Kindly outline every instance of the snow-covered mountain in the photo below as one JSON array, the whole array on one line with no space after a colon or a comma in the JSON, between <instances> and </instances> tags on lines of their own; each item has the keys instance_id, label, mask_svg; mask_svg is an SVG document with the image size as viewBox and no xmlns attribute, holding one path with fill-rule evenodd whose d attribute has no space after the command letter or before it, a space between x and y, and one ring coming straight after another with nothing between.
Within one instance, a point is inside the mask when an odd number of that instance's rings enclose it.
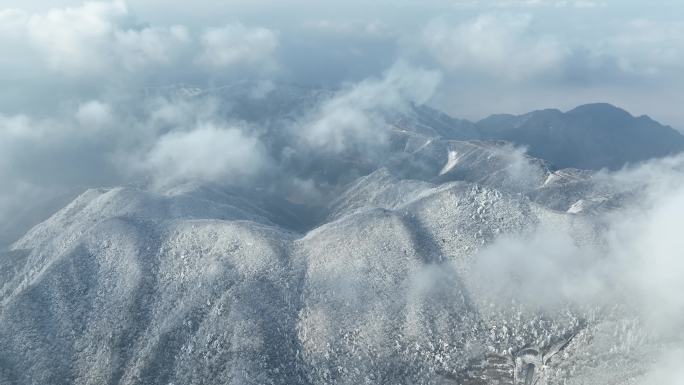
<instances>
[{"instance_id":1,"label":"snow-covered mountain","mask_svg":"<svg viewBox=\"0 0 684 385\"><path fill-rule=\"evenodd\" d=\"M398 179L382 169L354 183L331 207L330 220L303 234L275 224L273 213L230 196L195 190L159 194L124 188L88 191L22 238L3 257L0 327L2 382L22 384L115 383L328 383L370 381L376 383L427 383L464 375L469 362L494 345L499 356L531 344L545 346L579 331L584 321L580 313L553 314L545 320L552 329L526 330L527 320L511 326L520 340L491 334L503 316L482 314L485 310L465 278L474 252L499 234L520 232L531 226L566 226L585 239L583 217L554 212L521 197L463 181L438 184ZM456 271L434 285L421 281L443 262L451 260Z\"/></svg>"},{"instance_id":2,"label":"snow-covered mountain","mask_svg":"<svg viewBox=\"0 0 684 385\"><path fill-rule=\"evenodd\" d=\"M452 118L425 106L412 106L408 111L386 116L390 141L383 160L348 159L348 153L320 157L316 172L303 167L296 172L325 186L323 199L302 202L271 188L226 186L214 183L185 183L159 189L124 187L91 189L27 233L0 255L0 384L575 384L618 384L634 380L648 371L648 358L658 351L660 341L644 331L627 308L560 301L557 306L541 307L525 301L528 295L544 298L544 292L509 292L511 301L496 302L494 276L481 275L480 253L498 239L535 233L549 227L569 235L573 244L600 247L603 224L595 216L620 206L629 194L610 185L591 171L557 168L563 166L610 167L675 151L676 140L657 148L669 131L645 118L633 118L606 106L586 106L564 114L556 111L531 113L522 117L496 116L476 124ZM325 91L299 93L286 88L245 99L224 94L248 92L223 89L210 91L242 113L240 119L263 122L269 131L325 96ZM562 158L535 158L494 137L528 145L530 155L546 154L545 144L563 146ZM600 140L591 148L581 147L574 137L610 139L619 134L623 139L612 148ZM619 150L636 148L637 138L645 151L598 157L593 149ZM184 88L184 97L201 97L209 92ZM271 123L256 111L260 104L268 105ZM522 264L517 281L523 288L527 272ZM629 136L612 125L625 126ZM551 131L540 128L551 121Z\"/></svg>"}]
</instances>

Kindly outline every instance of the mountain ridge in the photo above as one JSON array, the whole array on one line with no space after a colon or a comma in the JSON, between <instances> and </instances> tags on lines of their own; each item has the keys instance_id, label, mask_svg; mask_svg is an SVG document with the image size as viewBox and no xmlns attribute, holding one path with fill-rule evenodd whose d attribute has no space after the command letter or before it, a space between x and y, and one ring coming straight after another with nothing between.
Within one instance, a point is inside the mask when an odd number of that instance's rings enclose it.
<instances>
[{"instance_id":1,"label":"mountain ridge","mask_svg":"<svg viewBox=\"0 0 684 385\"><path fill-rule=\"evenodd\" d=\"M585 383L592 378L640 378L649 368L644 356L658 351L660 340L645 334L626 304L603 306L566 300L563 291L546 290L557 274L544 262L529 262L512 247L510 279L496 275L503 261L487 266L488 248L502 239L528 239L546 228L563 233L574 247L601 248L605 226L601 217L629 202L631 191L616 187L595 171L559 167L505 140L486 138L475 123L454 119L429 107L413 106L394 115L384 110L389 145L361 160L349 154L302 155L293 162L303 166L264 184L238 186L216 182L187 182L160 186L91 188L29 231L0 256L0 383L23 385L109 384L114 385L223 384L436 384L452 385ZM595 104L567 112L546 110L521 116L501 115L491 118L503 131L542 128L551 120L567 129L570 123L585 122L587 111L606 110L607 122L639 120L610 107ZM284 104L271 106L288 120L312 100L305 95L291 104L283 91ZM291 196L300 190L283 188L296 175L320 196ZM282 126L262 116L267 136ZM534 263L541 264L542 283L534 281ZM182 97L203 97L204 93L184 92ZM617 329L625 337L615 341L610 337Z\"/></svg>"},{"instance_id":2,"label":"mountain ridge","mask_svg":"<svg viewBox=\"0 0 684 385\"><path fill-rule=\"evenodd\" d=\"M450 342L449 354L468 351L454 333L454 328L468 334L471 345L486 341L490 325L466 309L476 305L456 292L450 309L437 309L428 296L414 303L401 296L391 299L392 293L402 293L424 266L451 260L466 271L470 256L499 233L516 232L537 221L557 224L584 220L577 216L565 216L542 209L524 198L463 181L437 185L416 184L421 193L394 205L371 200L305 233L295 234L262 219L258 208L247 209L252 214L224 215L215 210L190 210L184 193L167 196L132 190L110 189L91 190L14 244L15 259L26 249L26 256L8 269L10 278L0 292L0 339L5 347L0 355L5 371L0 371L0 379L21 384L37 381L68 385L74 377L86 382L137 384L170 381L197 383L219 376L227 381L264 381L276 383L326 383L332 380L325 367L361 365L360 377L376 372L381 378L427 384L441 377L425 371L434 366L460 377L457 360L446 366L440 363L442 353L421 347L422 365L409 352L394 356L388 342L405 321L386 317L407 308L429 306L433 317L450 317L452 322L433 331ZM371 326L378 321L387 328L382 337L362 333L350 340L331 331L339 328L347 333ZM379 176L403 195L400 180L382 171ZM379 357L365 365L349 354L360 351L362 357ZM223 207L220 194L208 196L212 207ZM422 334L399 342L404 344L430 337ZM407 362L406 370L396 371L395 361ZM363 300L368 304L350 313ZM96 358L85 362L81 353ZM358 188L352 187L349 194L356 197ZM109 354L116 358L114 362L104 360ZM567 321L558 317L559 329ZM41 320L37 330L31 320ZM113 309L114 317L102 317ZM367 185L374 177L359 182Z\"/></svg>"},{"instance_id":3,"label":"mountain ridge","mask_svg":"<svg viewBox=\"0 0 684 385\"><path fill-rule=\"evenodd\" d=\"M597 170L603 168L614 170L619 169L628 164L633 164L651 159L673 155L684 151L684 135L669 126L663 125L645 115L636 118L624 110L607 103L592 103L579 106L566 112L555 109L540 110L521 115L495 115L476 122L484 138L508 140L518 145L527 147L529 154L549 161L560 168L570 167Z\"/></svg>"}]
</instances>

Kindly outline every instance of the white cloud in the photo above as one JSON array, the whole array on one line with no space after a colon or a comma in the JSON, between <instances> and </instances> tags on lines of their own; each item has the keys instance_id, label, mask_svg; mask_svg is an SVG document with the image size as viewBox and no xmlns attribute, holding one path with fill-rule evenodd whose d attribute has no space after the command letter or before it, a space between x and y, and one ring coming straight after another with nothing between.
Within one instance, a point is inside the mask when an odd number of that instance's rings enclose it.
<instances>
[{"instance_id":1,"label":"white cloud","mask_svg":"<svg viewBox=\"0 0 684 385\"><path fill-rule=\"evenodd\" d=\"M32 13L21 10L10 9L0 10L0 39L19 55L19 59L0 59L6 62L42 63L51 70L76 77L125 74L163 67L171 70L183 68L185 73L193 72L192 59L201 66L214 68L239 66L260 72L277 68L274 54L279 44L278 32L260 27L251 28L239 23L230 24L220 28L208 28L195 43L190 31L185 25L149 26L139 23L124 0L108 1L88 1L79 6L52 8L46 11Z\"/></svg>"},{"instance_id":2,"label":"white cloud","mask_svg":"<svg viewBox=\"0 0 684 385\"><path fill-rule=\"evenodd\" d=\"M422 43L439 64L448 70L481 73L498 78L510 80L520 80L553 71L558 68L569 53L569 49L552 37L535 34L532 29L532 18L527 15L489 15L480 16L473 20L453 26L441 19L432 20L422 31Z\"/></svg>"},{"instance_id":3,"label":"white cloud","mask_svg":"<svg viewBox=\"0 0 684 385\"><path fill-rule=\"evenodd\" d=\"M239 23L208 30L201 36L202 52L197 59L198 63L212 67L227 67L243 65L256 65L270 67L274 66L273 55L278 45L278 33L266 28L249 28Z\"/></svg>"},{"instance_id":4,"label":"white cloud","mask_svg":"<svg viewBox=\"0 0 684 385\"><path fill-rule=\"evenodd\" d=\"M624 23L620 32L608 38L603 45L603 49L609 51L619 58L619 63L623 71L640 74L655 75L670 71L681 72L684 58L684 23L680 21L666 22L640 18Z\"/></svg>"},{"instance_id":5,"label":"white cloud","mask_svg":"<svg viewBox=\"0 0 684 385\"><path fill-rule=\"evenodd\" d=\"M18 9L5 9L0 11L0 31L4 35L11 34L15 34L23 28L25 24L28 20L29 16L25 11Z\"/></svg>"},{"instance_id":6,"label":"white cloud","mask_svg":"<svg viewBox=\"0 0 684 385\"><path fill-rule=\"evenodd\" d=\"M108 2L85 2L81 6L60 8L53 8L45 12L32 14L19 10L0 10L0 29L3 33L3 38L12 41L15 45L28 42L35 54L23 60L29 61L37 59L44 61L49 69L75 76L97 74L107 71L123 69L133 71L149 66L167 64L180 54L190 39L188 32L183 26L176 26L157 28L137 26L125 2L120 0Z\"/></svg>"},{"instance_id":7,"label":"white cloud","mask_svg":"<svg viewBox=\"0 0 684 385\"><path fill-rule=\"evenodd\" d=\"M76 113L76 118L80 125L85 128L98 129L112 124L114 118L112 114L111 108L109 105L96 100L94 100L80 105Z\"/></svg>"},{"instance_id":8,"label":"white cloud","mask_svg":"<svg viewBox=\"0 0 684 385\"><path fill-rule=\"evenodd\" d=\"M220 182L228 184L236 184L256 175L268 165L266 152L258 138L249 135L239 128L233 127L228 127L213 123L203 123L191 131L177 131L161 136L151 149L143 158L141 168L152 175L157 184L163 185L194 180Z\"/></svg>"},{"instance_id":9,"label":"white cloud","mask_svg":"<svg viewBox=\"0 0 684 385\"><path fill-rule=\"evenodd\" d=\"M108 38L114 32L116 23L123 21L127 13L126 5L120 1L108 3L102 2L86 3L80 7L74 8L52 9L46 13L33 15L28 19L26 27L31 42L44 53L50 66L56 69L68 71L76 71L103 66L112 59L104 52L107 48Z\"/></svg>"},{"instance_id":10,"label":"white cloud","mask_svg":"<svg viewBox=\"0 0 684 385\"><path fill-rule=\"evenodd\" d=\"M473 282L487 282L494 297L505 302L513 296L529 304L541 305L573 303L584 306L622 304L639 310L638 315L655 334L680 333L684 315L684 298L680 295L684 290L684 263L680 252L684 247L684 240L681 236L680 225L684 212L684 155L672 158L654 161L614 173L605 172L594 177L597 183L605 184L615 191L626 193L620 209L599 214L593 218L602 230L594 234L595 239L584 239L562 226L555 228L541 228L521 236L503 237L483 250L477 258L478 265L474 272Z\"/></svg>"},{"instance_id":11,"label":"white cloud","mask_svg":"<svg viewBox=\"0 0 684 385\"><path fill-rule=\"evenodd\" d=\"M592 322L614 331L614 317L635 321L639 334L623 329L619 338L597 339L578 349L598 349L620 355L620 359L634 360L629 354L636 349L652 354L647 362L632 362L643 375L635 384L680 384L684 373L681 369L684 316L684 281L683 238L680 231L684 208L684 154L670 159L652 161L629 169L595 175L596 182L625 193L618 208L580 217L569 225L547 226L529 229L520 234L502 236L475 256L475 264L466 277L474 299L490 307L492 311L509 309L513 306L538 312L571 310L589 318L599 314ZM601 326L587 329L590 335L600 336Z\"/></svg>"},{"instance_id":12,"label":"white cloud","mask_svg":"<svg viewBox=\"0 0 684 385\"><path fill-rule=\"evenodd\" d=\"M644 385L661 385L665 384L672 385L684 385L684 368L681 363L684 362L684 350L678 348L668 352L657 359L657 364L652 367L650 371L640 383Z\"/></svg>"},{"instance_id":13,"label":"white cloud","mask_svg":"<svg viewBox=\"0 0 684 385\"><path fill-rule=\"evenodd\" d=\"M122 63L126 69L135 70L153 64L168 64L174 61L181 53L184 45L191 40L187 29L184 26L177 25L167 28L146 28L139 30L130 29L116 31L115 36L115 49Z\"/></svg>"},{"instance_id":14,"label":"white cloud","mask_svg":"<svg viewBox=\"0 0 684 385\"><path fill-rule=\"evenodd\" d=\"M400 62L386 72L382 78L366 80L345 89L323 103L321 107L305 120L304 127L296 128L296 134L301 136L306 145L318 151L340 153L352 149L358 150L370 147L382 147L385 143L389 127L382 117L383 112L398 113L409 107L411 103L422 104L430 99L441 79L441 75L437 72L414 68Z\"/></svg>"}]
</instances>

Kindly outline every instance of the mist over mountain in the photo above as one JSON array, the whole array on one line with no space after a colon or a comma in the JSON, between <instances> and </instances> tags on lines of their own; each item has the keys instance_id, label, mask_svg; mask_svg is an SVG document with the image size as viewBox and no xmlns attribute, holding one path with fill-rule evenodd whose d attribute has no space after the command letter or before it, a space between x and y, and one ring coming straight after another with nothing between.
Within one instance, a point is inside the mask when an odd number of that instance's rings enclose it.
<instances>
[{"instance_id":1,"label":"mist over mountain","mask_svg":"<svg viewBox=\"0 0 684 385\"><path fill-rule=\"evenodd\" d=\"M683 84L684 35L677 4L646 5L629 0L579 1L556 0L341 2L252 0L225 3L142 0L9 0L0 9L0 148L0 385L358 384L527 385L641 385L680 384L684 378L684 276L682 222L684 215L684 137L678 130L684 123L677 96Z\"/></svg>"},{"instance_id":2,"label":"mist over mountain","mask_svg":"<svg viewBox=\"0 0 684 385\"><path fill-rule=\"evenodd\" d=\"M498 174L483 176L492 162L490 152L501 155L497 147L521 146L528 155L540 159L539 167L547 171L568 168L592 170L621 168L628 165L681 152L684 137L676 131L644 117L636 118L611 105L584 105L566 113L555 110L538 111L519 116L495 115L474 123L467 120L455 118L426 105L401 100L386 106L360 100L344 100L360 90L360 86L340 90L315 88L269 82L239 82L231 85L205 89L184 85L152 88L126 95L116 108L123 109L138 98L144 100L143 107L131 107L125 120L107 122L103 130L115 129L117 124L155 125L154 134L173 139L152 145L143 143L152 139L144 132L135 133L144 146L120 149L116 146L131 146L127 140L96 144L87 137L82 151L91 151L90 146L100 146L97 162L107 163L109 176L85 177L79 184L94 186L106 181L114 185L126 180L137 186L174 184L198 178L210 182L227 175L232 177L230 184L281 190L287 195L306 194L308 200L316 200L381 167L387 167L400 176L429 181L452 181L454 172L446 169L444 156L450 156L453 163L465 153L475 178L461 172L458 177L480 182L481 178L501 178ZM46 194L38 193L36 203L22 207L13 221L4 221L0 245L8 245L35 224L43 220L81 192L85 187L62 186ZM233 160L242 164L233 170L226 170L224 162L233 162L232 158L209 153L195 167L182 157L163 168L157 157L167 162L179 155L167 154L173 145L184 146L195 140L220 140L226 124L237 126L234 137L224 137L227 142L241 141L249 150ZM352 109L364 115L353 132L344 132L346 122L320 121L321 110L327 105L343 110ZM172 135L176 124L198 124L202 134ZM64 167L79 167L73 156L58 154L51 159ZM49 165L35 165L31 170L36 173L50 173ZM524 185L530 182L525 179L510 181L504 179L497 184L513 183ZM204 161L217 163L215 172L203 166ZM374 84L380 90L388 87L395 92L393 85ZM111 164L112 157L128 159ZM509 159L495 167L505 168ZM102 104L103 108L112 109L113 105ZM139 151L149 152L146 158Z\"/></svg>"},{"instance_id":3,"label":"mist over mountain","mask_svg":"<svg viewBox=\"0 0 684 385\"><path fill-rule=\"evenodd\" d=\"M241 169L212 169L204 164L222 158L169 152L167 162L186 170L184 175L152 164L149 186L90 189L15 242L0 258L2 277L0 328L0 381L10 384L118 383L122 384L213 383L412 383L524 383L526 377L542 383L579 383L611 378L639 378L650 370L643 356L659 354L665 339L641 317L644 304L616 288L635 283L618 272L637 263L624 257L611 242L629 232L612 224L625 208L648 197L635 170L615 174L559 168L552 162L530 156L510 142L484 138L493 121L531 121L548 112L534 112L522 118L498 116L476 123L455 119L434 109L414 103L359 101L359 85L346 90L330 91L271 85L264 95L253 96L253 83L209 90L180 86L154 91L155 98L193 106L210 104L213 116L237 116L243 128L259 122L260 131L206 126L156 142L150 154L175 150L176 141L213 151L203 137L216 142L227 132L252 150L240 155ZM317 129L319 148L307 150L291 130L310 130L321 122L320 111L340 109L363 116L358 121L379 125L378 133L338 133L334 120ZM636 125L629 143L650 128L655 131L647 146L656 147L663 126L624 114L621 122ZM567 114L602 127L608 106L583 106ZM619 342L601 339L616 326L624 333ZM680 157L656 167L680 173ZM503 262L498 247L517 256L517 262ZM564 141L574 126L560 126L557 142ZM586 148L565 151L577 160L586 155ZM595 359L611 366L590 368ZM219 182L224 175L232 175L232 184ZM594 164L610 168L599 156ZM541 144L526 152L546 150ZM196 173L195 180L185 178L188 172Z\"/></svg>"}]
</instances>

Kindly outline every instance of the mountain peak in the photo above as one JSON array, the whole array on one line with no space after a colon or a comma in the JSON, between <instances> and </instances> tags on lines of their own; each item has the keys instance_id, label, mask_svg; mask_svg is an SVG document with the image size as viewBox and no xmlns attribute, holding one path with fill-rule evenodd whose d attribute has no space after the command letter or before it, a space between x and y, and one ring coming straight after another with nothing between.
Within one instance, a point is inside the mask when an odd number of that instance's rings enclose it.
<instances>
[{"instance_id":1,"label":"mountain peak","mask_svg":"<svg viewBox=\"0 0 684 385\"><path fill-rule=\"evenodd\" d=\"M571 115L580 115L603 116L609 115L614 116L619 116L625 118L634 118L631 114L625 110L609 103L600 102L596 103L583 104L565 113Z\"/></svg>"}]
</instances>

